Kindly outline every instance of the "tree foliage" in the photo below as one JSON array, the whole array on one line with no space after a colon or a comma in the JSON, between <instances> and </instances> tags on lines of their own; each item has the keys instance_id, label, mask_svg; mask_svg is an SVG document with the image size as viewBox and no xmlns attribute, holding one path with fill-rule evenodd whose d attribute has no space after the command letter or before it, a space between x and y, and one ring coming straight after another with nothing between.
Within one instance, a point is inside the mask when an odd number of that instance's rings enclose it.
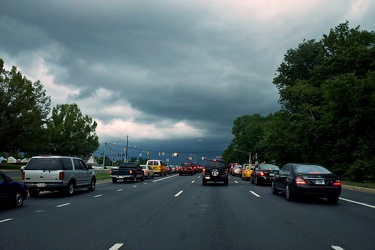
<instances>
[{"instance_id":1,"label":"tree foliage","mask_svg":"<svg viewBox=\"0 0 375 250\"><path fill-rule=\"evenodd\" d=\"M337 26L333 29L319 41L311 40L304 41L295 49L288 50L278 68L273 82L278 89L280 96L279 101L282 106L281 110L268 116L259 127L254 124L256 115L237 118L232 131L234 138L230 145L231 149L242 145L244 150L259 151L265 160L273 159L280 165L289 162L306 162L322 164L344 177L358 181L375 180L375 118L375 32L361 31L359 27L349 29L349 22ZM237 123L248 118L252 121L246 121L249 127Z\"/></svg>"},{"instance_id":2,"label":"tree foliage","mask_svg":"<svg viewBox=\"0 0 375 250\"><path fill-rule=\"evenodd\" d=\"M1 140L0 147L0 151L12 153L20 152L26 152L31 154L36 153L40 150L40 147L46 139L43 132L45 123L50 110L50 105L51 101L49 96L47 96L42 84L38 81L33 83L24 76L13 66L11 70L7 71L4 67L4 61L0 58L0 136Z\"/></svg>"},{"instance_id":3,"label":"tree foliage","mask_svg":"<svg viewBox=\"0 0 375 250\"><path fill-rule=\"evenodd\" d=\"M82 114L77 104L60 104L53 108L51 117L47 123L47 132L49 139L50 150L53 154L64 155L75 155L83 158L87 158L99 147L99 141L95 131L98 124L90 117Z\"/></svg>"}]
</instances>

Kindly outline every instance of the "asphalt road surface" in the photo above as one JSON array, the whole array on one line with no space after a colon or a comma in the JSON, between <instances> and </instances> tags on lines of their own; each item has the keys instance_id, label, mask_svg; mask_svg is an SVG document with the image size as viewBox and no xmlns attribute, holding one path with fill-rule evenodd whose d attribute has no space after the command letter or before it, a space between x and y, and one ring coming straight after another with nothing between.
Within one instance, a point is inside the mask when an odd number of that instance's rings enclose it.
<instances>
[{"instance_id":1,"label":"asphalt road surface","mask_svg":"<svg viewBox=\"0 0 375 250\"><path fill-rule=\"evenodd\" d=\"M155 249L170 250L213 249L217 250L244 249L350 249L375 250L375 194L343 189L338 205L329 205L325 199L304 199L288 203L283 195L272 195L270 186L256 186L237 177L230 177L229 186L211 183L202 187L201 175L181 176L175 174L134 183L120 181L115 184L108 182L98 184L94 193L84 190L78 191L72 198L55 193L46 192L35 198L27 197L23 207L18 209L0 208L0 249L5 250L24 249L100 249L109 250Z\"/></svg>"}]
</instances>

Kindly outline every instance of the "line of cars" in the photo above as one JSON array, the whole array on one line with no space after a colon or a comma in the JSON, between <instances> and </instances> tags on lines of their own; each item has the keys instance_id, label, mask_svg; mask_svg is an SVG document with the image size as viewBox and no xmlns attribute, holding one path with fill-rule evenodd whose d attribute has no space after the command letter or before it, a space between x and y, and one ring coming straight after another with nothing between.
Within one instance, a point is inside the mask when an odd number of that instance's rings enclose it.
<instances>
[{"instance_id":1,"label":"line of cars","mask_svg":"<svg viewBox=\"0 0 375 250\"><path fill-rule=\"evenodd\" d=\"M309 164L289 163L284 165L281 169L277 166L272 164L263 163L259 164L245 164L239 168L239 176L244 180L250 180L250 182L257 185L270 184L272 193L277 194L281 193L285 195L286 200L291 201L305 196L326 198L329 203L334 204L338 202L342 187L340 179L325 167L314 164ZM234 166L232 176L236 176L236 171Z\"/></svg>"}]
</instances>

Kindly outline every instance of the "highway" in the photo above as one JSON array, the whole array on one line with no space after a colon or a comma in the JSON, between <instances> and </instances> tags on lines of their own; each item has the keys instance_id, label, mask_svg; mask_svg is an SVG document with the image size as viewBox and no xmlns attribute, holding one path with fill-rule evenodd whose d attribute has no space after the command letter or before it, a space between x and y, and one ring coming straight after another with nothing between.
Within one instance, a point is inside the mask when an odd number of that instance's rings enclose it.
<instances>
[{"instance_id":1,"label":"highway","mask_svg":"<svg viewBox=\"0 0 375 250\"><path fill-rule=\"evenodd\" d=\"M80 190L72 197L63 196L58 193L43 193L37 198L27 197L23 207L16 209L1 208L0 213L0 250L12 249L103 249L107 250L158 249L166 250L217 249L324 249L347 250L352 249L373 250L375 245L375 194L343 189L338 205L329 205L325 199L303 199L292 202L286 201L284 195L272 195L270 186L257 186L230 175L229 186L212 183L202 187L200 174L189 176L179 176L175 174L134 183L120 181L115 184L108 182L98 183L95 192Z\"/></svg>"}]
</instances>

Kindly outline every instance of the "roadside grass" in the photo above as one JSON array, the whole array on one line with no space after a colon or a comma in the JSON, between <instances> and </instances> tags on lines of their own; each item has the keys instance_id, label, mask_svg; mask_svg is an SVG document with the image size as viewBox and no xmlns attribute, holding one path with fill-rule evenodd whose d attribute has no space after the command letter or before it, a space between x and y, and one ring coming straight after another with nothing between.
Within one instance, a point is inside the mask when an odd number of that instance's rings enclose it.
<instances>
[{"instance_id":1,"label":"roadside grass","mask_svg":"<svg viewBox=\"0 0 375 250\"><path fill-rule=\"evenodd\" d=\"M375 189L375 183L365 182L360 182L346 181L342 181L342 184L352 186L360 187L364 188L368 188Z\"/></svg>"}]
</instances>

